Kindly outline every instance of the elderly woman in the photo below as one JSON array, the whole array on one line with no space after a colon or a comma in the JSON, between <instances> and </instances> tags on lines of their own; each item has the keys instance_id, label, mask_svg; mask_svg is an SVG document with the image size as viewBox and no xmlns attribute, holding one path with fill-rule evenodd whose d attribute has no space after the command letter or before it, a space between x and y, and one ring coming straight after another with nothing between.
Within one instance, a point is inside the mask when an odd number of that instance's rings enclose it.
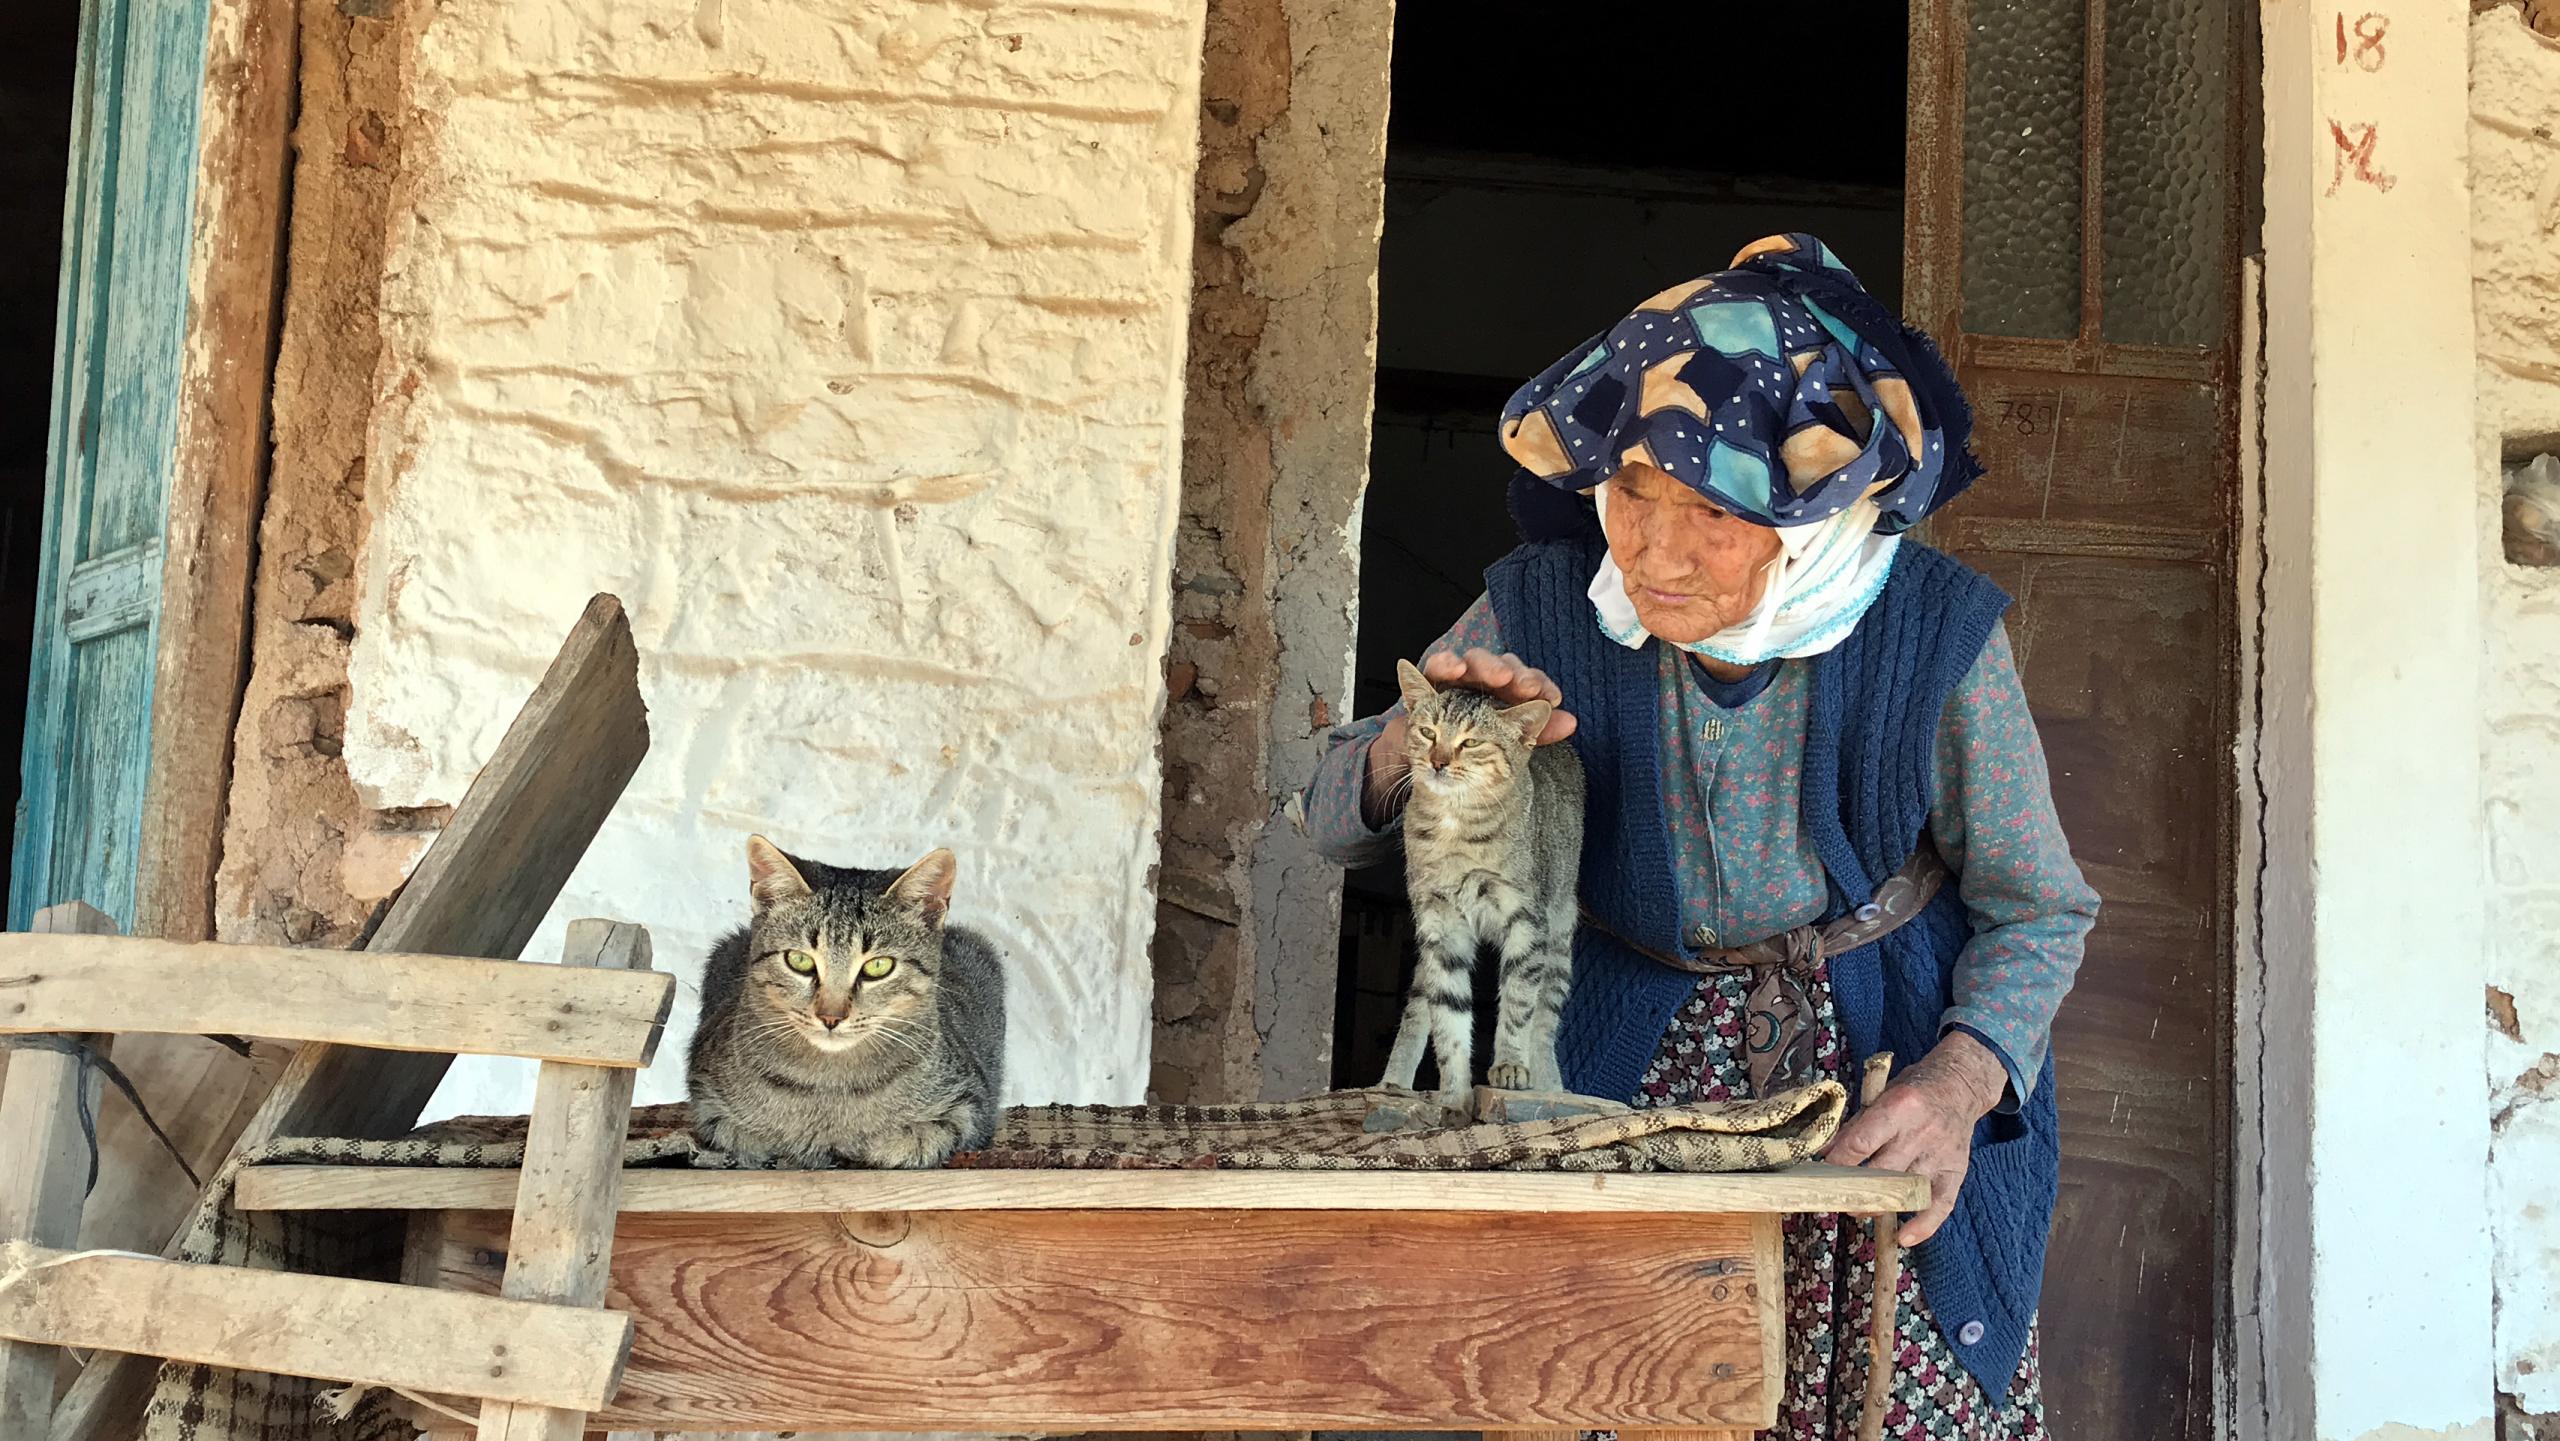
<instances>
[{"instance_id":1,"label":"elderly woman","mask_svg":"<svg viewBox=\"0 0 2560 1441\"><path fill-rule=\"evenodd\" d=\"M1900 534L1970 484L1969 408L1933 345L1882 309L1818 239L1795 234L1755 243L1728 270L1659 294L1520 389L1503 414L1503 446L1520 467L1511 506L1528 542L1489 570L1487 592L1424 656L1433 681L1561 704L1540 742L1572 741L1590 778L1575 973L1558 1055L1573 1090L1650 1106L1750 1096L1847 1073L1881 1050L1897 1057L1890 1088L1843 1126L1829 1158L1927 1174L1934 1200L1899 1231L1917 1250L1899 1291L1900 1360L1883 1434L1903 1439L2043 1436L2034 1324L2059 1154L2048 1028L2076 970L2097 903L2067 849L2001 617L2007 598L1982 576ZM1871 1250L1839 1215L1790 1217L1786 1230L1789 1376L1777 1433L1801 1441L1852 1437L1864 1399ZM1395 851L1405 749L1400 708L1340 729L1308 799L1310 826L1338 864L1372 864Z\"/></svg>"}]
</instances>

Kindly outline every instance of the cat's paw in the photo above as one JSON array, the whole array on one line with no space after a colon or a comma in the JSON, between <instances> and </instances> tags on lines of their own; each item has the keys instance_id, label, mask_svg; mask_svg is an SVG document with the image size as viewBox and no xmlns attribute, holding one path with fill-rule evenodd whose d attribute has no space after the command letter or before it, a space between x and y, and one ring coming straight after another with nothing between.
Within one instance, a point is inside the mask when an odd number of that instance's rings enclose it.
<instances>
[{"instance_id":1,"label":"cat's paw","mask_svg":"<svg viewBox=\"0 0 2560 1441\"><path fill-rule=\"evenodd\" d=\"M1488 1067L1487 1085L1493 1089L1506 1090L1524 1090L1533 1088L1534 1080L1531 1069L1528 1065L1515 1062L1499 1062Z\"/></svg>"},{"instance_id":2,"label":"cat's paw","mask_svg":"<svg viewBox=\"0 0 2560 1441\"><path fill-rule=\"evenodd\" d=\"M698 1109L689 1128L695 1151L689 1164L701 1168L724 1169L736 1168L740 1164L736 1156L738 1141L735 1130L725 1117Z\"/></svg>"},{"instance_id":3,"label":"cat's paw","mask_svg":"<svg viewBox=\"0 0 2560 1441\"><path fill-rule=\"evenodd\" d=\"M933 1169L941 1166L955 1152L958 1136L951 1128L935 1126L918 1128L873 1143L865 1148L865 1161L870 1167L880 1169Z\"/></svg>"},{"instance_id":4,"label":"cat's paw","mask_svg":"<svg viewBox=\"0 0 2560 1441\"><path fill-rule=\"evenodd\" d=\"M689 1163L694 1167L703 1169L764 1170L790 1168L793 1158L772 1150L756 1146L724 1147L707 1144L698 1135L696 1150Z\"/></svg>"},{"instance_id":5,"label":"cat's paw","mask_svg":"<svg viewBox=\"0 0 2560 1441\"><path fill-rule=\"evenodd\" d=\"M1474 1087L1469 1087L1443 1088L1436 1093L1434 1099L1438 1105L1462 1118L1472 1116L1474 1112Z\"/></svg>"}]
</instances>

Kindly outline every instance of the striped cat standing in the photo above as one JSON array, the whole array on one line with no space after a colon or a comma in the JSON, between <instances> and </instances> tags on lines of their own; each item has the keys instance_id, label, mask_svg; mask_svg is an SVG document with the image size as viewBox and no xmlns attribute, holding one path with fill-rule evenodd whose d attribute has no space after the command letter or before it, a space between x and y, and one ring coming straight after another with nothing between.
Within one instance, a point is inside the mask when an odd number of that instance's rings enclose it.
<instances>
[{"instance_id":1,"label":"striped cat standing","mask_svg":"<svg viewBox=\"0 0 2560 1441\"><path fill-rule=\"evenodd\" d=\"M1415 1084L1426 1041L1436 1057L1441 1105L1472 1111L1474 972L1481 951L1493 949L1500 965L1496 1022L1487 1085L1500 1090L1563 1091L1555 1040L1570 985L1585 797L1583 770L1569 744L1532 745L1555 709L1547 699L1506 706L1481 690L1435 688L1412 663L1398 662L1399 685L1407 712L1408 796L1404 808L1404 854L1419 957L1383 1081L1408 1090Z\"/></svg>"}]
</instances>

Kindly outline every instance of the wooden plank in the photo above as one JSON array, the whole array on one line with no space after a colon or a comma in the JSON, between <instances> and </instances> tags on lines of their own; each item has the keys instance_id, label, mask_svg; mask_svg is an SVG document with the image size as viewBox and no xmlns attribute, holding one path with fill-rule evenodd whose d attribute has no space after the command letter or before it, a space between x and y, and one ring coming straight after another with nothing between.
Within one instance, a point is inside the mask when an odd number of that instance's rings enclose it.
<instances>
[{"instance_id":1,"label":"wooden plank","mask_svg":"<svg viewBox=\"0 0 2560 1441\"><path fill-rule=\"evenodd\" d=\"M78 1030L250 1035L394 1050L512 1056L619 1067L644 1067L653 1055L676 988L672 975L430 955L367 953L360 962L337 952L153 939L0 934L0 1033Z\"/></svg>"},{"instance_id":2,"label":"wooden plank","mask_svg":"<svg viewBox=\"0 0 2560 1441\"><path fill-rule=\"evenodd\" d=\"M590 1422L599 1429L681 1431L940 1429L967 1431L1433 1429L1496 1426L1745 1426L1768 1409L1755 1291L1775 1292L1783 1278L1758 1275L1749 1217L1684 1216L1178 1212L624 1217L616 1236L608 1303L633 1315L638 1331L619 1395ZM458 1212L442 1220L442 1285L496 1290L507 1217Z\"/></svg>"},{"instance_id":3,"label":"wooden plank","mask_svg":"<svg viewBox=\"0 0 2560 1441\"><path fill-rule=\"evenodd\" d=\"M291 1043L255 1040L247 1058L203 1037L139 1034L116 1037L112 1053L197 1176L210 1176L293 1056ZM111 1094L99 1112L100 1173L84 1209L79 1247L150 1251L164 1243L194 1200L194 1187L174 1157L133 1108Z\"/></svg>"},{"instance_id":4,"label":"wooden plank","mask_svg":"<svg viewBox=\"0 0 2560 1441\"><path fill-rule=\"evenodd\" d=\"M1783 1378L1787 1373L1785 1342L1786 1276L1783 1221L1777 1216L1754 1217L1752 1238L1755 1276L1775 1278L1775 1283L1756 1286L1762 1362L1766 1374ZM1774 1431L1778 1423L1781 1398L1774 1386L1765 1400L1765 1408L1753 1422L1753 1431Z\"/></svg>"},{"instance_id":5,"label":"wooden plank","mask_svg":"<svg viewBox=\"0 0 2560 1441\"><path fill-rule=\"evenodd\" d=\"M649 730L637 682L637 655L620 602L599 594L589 604L555 659L373 936L366 950L513 959L527 943L647 751ZM427 1053L386 1054L325 1045L305 1048L242 1139L245 1147L279 1135L389 1136L412 1127L449 1065L450 1056Z\"/></svg>"},{"instance_id":6,"label":"wooden plank","mask_svg":"<svg viewBox=\"0 0 2560 1441\"><path fill-rule=\"evenodd\" d=\"M200 154L186 290L188 310L178 375L174 462L170 465L148 773L143 792L132 932L178 939L212 936L214 883L228 793L231 744L241 691L256 533L261 515L269 440L268 421L296 69L293 0L212 0L204 44ZM154 1067L126 1060L123 1067L147 1095L168 1094Z\"/></svg>"},{"instance_id":7,"label":"wooden plank","mask_svg":"<svg viewBox=\"0 0 2560 1441\"><path fill-rule=\"evenodd\" d=\"M333 1277L13 1245L0 1254L0 1337L57 1346L106 1350L244 1370L593 1410L614 1393L629 1353L634 1328L630 1318L609 1312Z\"/></svg>"},{"instance_id":8,"label":"wooden plank","mask_svg":"<svg viewBox=\"0 0 2560 1441\"><path fill-rule=\"evenodd\" d=\"M1030 1210L1356 1210L1482 1212L1759 1214L1917 1210L1926 1205L1926 1178L1816 1163L1776 1172L1715 1175L1225 1171L891 1171L731 1172L635 1168L624 1176L621 1210L626 1214L793 1214L859 1212ZM518 1192L517 1171L381 1167L272 1165L241 1170L236 1202L243 1210L506 1210Z\"/></svg>"},{"instance_id":9,"label":"wooden plank","mask_svg":"<svg viewBox=\"0 0 2560 1441\"><path fill-rule=\"evenodd\" d=\"M510 959L519 955L639 764L648 746L646 712L637 685L637 653L618 599L602 594L591 601L540 682L372 937L367 950ZM411 1127L450 1064L448 1055L378 1051L323 1044L304 1047L239 1137L233 1156L281 1135L392 1136ZM57 1410L54 1441L109 1441L132 1433L148 1400L155 1367L130 1357L106 1354L94 1359Z\"/></svg>"},{"instance_id":10,"label":"wooden plank","mask_svg":"<svg viewBox=\"0 0 2560 1441\"><path fill-rule=\"evenodd\" d=\"M77 1056L23 1048L9 1052L6 1090L0 1090L0 1242L20 1241L47 1248L75 1245L81 1224L91 1154L78 1115L85 1098L94 1115L100 1084L97 1076L85 1074ZM0 1438L41 1437L49 1427L56 1402L59 1355L53 1346L0 1341ZM93 907L76 902L37 911L33 923L47 934L113 934L114 922Z\"/></svg>"},{"instance_id":11,"label":"wooden plank","mask_svg":"<svg viewBox=\"0 0 2560 1441\"><path fill-rule=\"evenodd\" d=\"M604 1300L623 1171L621 1160L635 1076L630 1070L545 1062L538 1076L521 1185L511 1228L509 1254L501 1294L510 1299L585 1307L599 1307ZM646 972L650 964L650 941L645 928L599 920L580 920L569 926L562 966ZM482 1441L579 1441L585 1431L585 1411L493 1401L482 1407L477 1432Z\"/></svg>"}]
</instances>

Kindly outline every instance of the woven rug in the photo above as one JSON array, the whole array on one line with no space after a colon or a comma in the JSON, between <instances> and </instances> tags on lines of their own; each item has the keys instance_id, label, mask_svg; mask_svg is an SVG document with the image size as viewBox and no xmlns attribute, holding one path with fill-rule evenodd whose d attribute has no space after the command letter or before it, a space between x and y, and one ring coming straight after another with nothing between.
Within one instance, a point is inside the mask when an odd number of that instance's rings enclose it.
<instances>
[{"instance_id":1,"label":"woven rug","mask_svg":"<svg viewBox=\"0 0 2560 1441\"><path fill-rule=\"evenodd\" d=\"M1772 1169L1814 1158L1835 1134L1846 1109L1846 1093L1837 1082L1825 1081L1763 1100L1635 1110L1615 1105L1589 1116L1371 1133L1362 1124L1379 1092L1341 1092L1295 1102L1225 1106L1045 1106L1012 1108L989 1147L950 1163L972 1169L1196 1169L1647 1172L1724 1172ZM239 1165L271 1163L511 1169L522 1162L526 1117L457 1118L391 1141L287 1138L242 1157L214 1180L193 1216L179 1254L191 1262L397 1280L399 1243L395 1229L329 1212L240 1212L231 1204ZM377 1394L339 1395L331 1383L171 1363L162 1366L145 1419L146 1441L392 1441L415 1429ZM697 1146L680 1104L635 1108L625 1150L626 1167L732 1168L730 1157Z\"/></svg>"}]
</instances>

